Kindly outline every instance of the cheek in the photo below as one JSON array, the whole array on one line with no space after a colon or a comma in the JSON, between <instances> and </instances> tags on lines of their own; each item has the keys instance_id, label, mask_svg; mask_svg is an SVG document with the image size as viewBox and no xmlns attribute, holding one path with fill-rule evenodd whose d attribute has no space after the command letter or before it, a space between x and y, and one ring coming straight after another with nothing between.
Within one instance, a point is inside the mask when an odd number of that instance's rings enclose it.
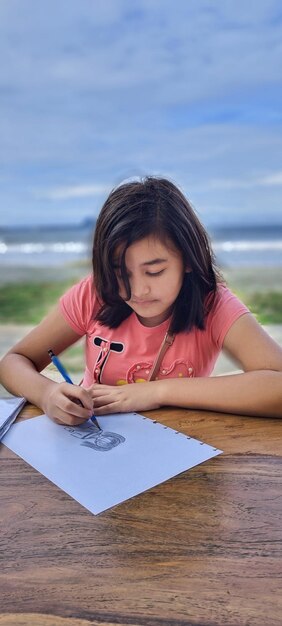
<instances>
[{"instance_id":1,"label":"cheek","mask_svg":"<svg viewBox=\"0 0 282 626\"><path fill-rule=\"evenodd\" d=\"M160 296L160 299L165 303L171 304L175 299L177 296L179 290L173 281L167 281L163 286L158 289L158 292Z\"/></svg>"},{"instance_id":2,"label":"cheek","mask_svg":"<svg viewBox=\"0 0 282 626\"><path fill-rule=\"evenodd\" d=\"M163 283L163 288L164 292L168 295L174 293L174 294L179 292L183 284L184 272L182 273L175 273L172 275L166 278Z\"/></svg>"}]
</instances>

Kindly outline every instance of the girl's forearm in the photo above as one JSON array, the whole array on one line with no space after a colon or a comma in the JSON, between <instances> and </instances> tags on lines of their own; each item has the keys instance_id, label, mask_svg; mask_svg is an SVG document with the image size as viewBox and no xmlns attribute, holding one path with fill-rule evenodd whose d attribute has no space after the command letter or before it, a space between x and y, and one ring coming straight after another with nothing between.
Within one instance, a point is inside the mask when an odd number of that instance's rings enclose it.
<instances>
[{"instance_id":1,"label":"girl's forearm","mask_svg":"<svg viewBox=\"0 0 282 626\"><path fill-rule=\"evenodd\" d=\"M206 378L172 379L156 381L159 386L160 405L175 406L239 414L267 417L282 417L282 372L266 370L261 370L232 375Z\"/></svg>"},{"instance_id":2,"label":"girl's forearm","mask_svg":"<svg viewBox=\"0 0 282 626\"><path fill-rule=\"evenodd\" d=\"M41 408L44 396L56 383L50 379L39 373L31 361L27 358L21 355L14 353L10 353L4 357L0 364L0 380L4 387L11 393L17 396L23 396L30 402Z\"/></svg>"}]
</instances>

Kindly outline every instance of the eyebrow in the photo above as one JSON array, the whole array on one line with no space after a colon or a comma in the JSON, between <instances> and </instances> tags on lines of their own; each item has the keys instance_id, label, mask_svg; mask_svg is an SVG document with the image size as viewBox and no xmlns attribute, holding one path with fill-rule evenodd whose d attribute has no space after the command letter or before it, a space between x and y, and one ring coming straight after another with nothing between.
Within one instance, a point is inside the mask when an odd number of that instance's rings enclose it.
<instances>
[{"instance_id":1,"label":"eyebrow","mask_svg":"<svg viewBox=\"0 0 282 626\"><path fill-rule=\"evenodd\" d=\"M141 264L142 266L145 265L150 265L148 266L154 265L168 261L166 260L168 259L161 258L157 258L149 261L146 261Z\"/></svg>"},{"instance_id":2,"label":"eyebrow","mask_svg":"<svg viewBox=\"0 0 282 626\"><path fill-rule=\"evenodd\" d=\"M167 259L165 258L158 258L147 261L145 261L141 263L141 266L150 266L158 264L165 262L167 262ZM118 260L114 260L113 263L114 267L120 267L119 261Z\"/></svg>"}]
</instances>

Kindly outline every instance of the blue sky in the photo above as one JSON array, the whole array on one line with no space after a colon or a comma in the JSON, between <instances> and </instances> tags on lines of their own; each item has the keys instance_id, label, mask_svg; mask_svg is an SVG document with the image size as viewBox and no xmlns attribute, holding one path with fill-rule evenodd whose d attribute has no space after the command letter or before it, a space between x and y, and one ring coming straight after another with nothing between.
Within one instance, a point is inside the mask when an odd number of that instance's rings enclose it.
<instances>
[{"instance_id":1,"label":"blue sky","mask_svg":"<svg viewBox=\"0 0 282 626\"><path fill-rule=\"evenodd\" d=\"M77 222L88 216L95 216L110 189L125 179L150 173L169 177L182 188L206 224L282 222L282 6L279 0L95 0L47 0L0 0L0 225Z\"/></svg>"}]
</instances>

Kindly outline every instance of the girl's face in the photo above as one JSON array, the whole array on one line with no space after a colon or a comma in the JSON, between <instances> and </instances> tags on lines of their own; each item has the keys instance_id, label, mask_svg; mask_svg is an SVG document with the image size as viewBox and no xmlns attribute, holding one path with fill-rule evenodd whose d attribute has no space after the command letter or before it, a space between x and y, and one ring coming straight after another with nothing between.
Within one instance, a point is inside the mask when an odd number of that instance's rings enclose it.
<instances>
[{"instance_id":1,"label":"girl's face","mask_svg":"<svg viewBox=\"0 0 282 626\"><path fill-rule=\"evenodd\" d=\"M127 294L120 274L119 255L119 249L117 249L114 264L119 287L119 294L135 312L140 321L144 326L153 327L168 319L171 314L173 306L181 288L185 271L183 260L180 253L169 240L167 245L152 235L134 243L126 249L125 261L131 292L130 300L126 300Z\"/></svg>"}]
</instances>

